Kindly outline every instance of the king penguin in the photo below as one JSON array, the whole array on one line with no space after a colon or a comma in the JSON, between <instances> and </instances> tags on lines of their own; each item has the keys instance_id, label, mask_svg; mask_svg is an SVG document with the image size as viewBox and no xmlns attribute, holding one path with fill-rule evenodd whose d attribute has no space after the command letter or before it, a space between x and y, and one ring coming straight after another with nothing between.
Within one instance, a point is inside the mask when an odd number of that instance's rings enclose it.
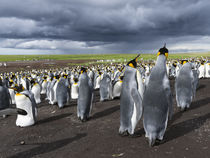
<instances>
[{"instance_id":1,"label":"king penguin","mask_svg":"<svg viewBox=\"0 0 210 158\"><path fill-rule=\"evenodd\" d=\"M27 112L27 115L19 115L18 113L16 121L16 126L25 127L30 126L34 124L35 124L37 112L37 107L34 98L33 93L29 92L28 90L24 90L23 86L21 85L17 88L17 92L15 96L16 106L16 108L24 110Z\"/></svg>"},{"instance_id":2,"label":"king penguin","mask_svg":"<svg viewBox=\"0 0 210 158\"><path fill-rule=\"evenodd\" d=\"M133 135L134 133L135 128L142 115L142 99L138 90L138 86L137 71L136 66L137 68L137 59L140 55L137 56L137 57L129 62L125 68L124 76L122 86L120 101L120 123L119 134L122 135L129 135L127 134Z\"/></svg>"},{"instance_id":3,"label":"king penguin","mask_svg":"<svg viewBox=\"0 0 210 158\"><path fill-rule=\"evenodd\" d=\"M205 64L205 78L210 78L210 61L207 61Z\"/></svg>"},{"instance_id":4,"label":"king penguin","mask_svg":"<svg viewBox=\"0 0 210 158\"><path fill-rule=\"evenodd\" d=\"M142 104L144 109L143 116L143 124L146 135L145 135L149 140L149 145L152 146L154 145L156 140L162 140L167 126L168 118L172 118L172 96L170 88L169 80L167 75L166 64L166 60L168 56L168 50L164 45L164 47L160 49L157 55L158 55L156 63L152 70L148 80L148 83L145 90Z\"/></svg>"},{"instance_id":5,"label":"king penguin","mask_svg":"<svg viewBox=\"0 0 210 158\"><path fill-rule=\"evenodd\" d=\"M8 89L4 86L3 85L1 78L0 79L0 110L3 109L11 107L10 106L10 95Z\"/></svg>"},{"instance_id":6,"label":"king penguin","mask_svg":"<svg viewBox=\"0 0 210 158\"><path fill-rule=\"evenodd\" d=\"M56 89L56 95L58 106L59 108L63 108L64 106L70 98L68 91L68 85L66 85L66 79L63 77L61 77L58 81L58 83Z\"/></svg>"},{"instance_id":7,"label":"king penguin","mask_svg":"<svg viewBox=\"0 0 210 158\"><path fill-rule=\"evenodd\" d=\"M71 88L71 98L74 99L78 99L78 95L79 87L78 82L78 78L73 78L73 82Z\"/></svg>"},{"instance_id":8,"label":"king penguin","mask_svg":"<svg viewBox=\"0 0 210 158\"><path fill-rule=\"evenodd\" d=\"M195 94L194 83L194 78L192 68L190 63L185 60L183 62L183 66L181 67L179 72L176 78L175 84L176 96L177 106L181 108L181 110L186 110L184 109L189 108L193 98L194 92Z\"/></svg>"},{"instance_id":9,"label":"king penguin","mask_svg":"<svg viewBox=\"0 0 210 158\"><path fill-rule=\"evenodd\" d=\"M93 85L87 74L87 69L83 67L81 69L81 74L79 80L79 93L77 103L77 114L78 118L82 121L86 121L90 116L91 111L92 107L93 95Z\"/></svg>"},{"instance_id":10,"label":"king penguin","mask_svg":"<svg viewBox=\"0 0 210 158\"><path fill-rule=\"evenodd\" d=\"M106 100L113 99L112 90L112 85L111 78L108 74L105 74L104 73L103 78L100 83L100 91L99 89L100 95L100 101L104 101Z\"/></svg>"},{"instance_id":11,"label":"king penguin","mask_svg":"<svg viewBox=\"0 0 210 158\"><path fill-rule=\"evenodd\" d=\"M113 82L113 98L119 98L121 94L122 85L123 81L123 77L125 76L120 76L119 79Z\"/></svg>"},{"instance_id":12,"label":"king penguin","mask_svg":"<svg viewBox=\"0 0 210 158\"><path fill-rule=\"evenodd\" d=\"M47 77L43 77L43 82L41 84L41 94L46 94L47 84L47 79L46 81Z\"/></svg>"},{"instance_id":13,"label":"king penguin","mask_svg":"<svg viewBox=\"0 0 210 158\"><path fill-rule=\"evenodd\" d=\"M40 94L41 90L41 87L38 83L37 84L33 78L31 81L32 88L31 91L34 95L34 97L36 104L42 103L41 102L41 98L40 100L41 96Z\"/></svg>"}]
</instances>

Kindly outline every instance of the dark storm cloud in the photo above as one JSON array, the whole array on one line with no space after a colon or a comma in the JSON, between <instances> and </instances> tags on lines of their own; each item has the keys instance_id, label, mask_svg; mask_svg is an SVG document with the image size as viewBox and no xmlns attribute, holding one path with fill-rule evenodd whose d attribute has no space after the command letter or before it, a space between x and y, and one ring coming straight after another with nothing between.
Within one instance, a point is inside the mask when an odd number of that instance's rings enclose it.
<instances>
[{"instance_id":1,"label":"dark storm cloud","mask_svg":"<svg viewBox=\"0 0 210 158\"><path fill-rule=\"evenodd\" d=\"M0 36L3 41L5 38L4 45L9 45L13 48L36 49L36 47L40 49L60 49L63 47L61 43L68 41L73 45L73 48L64 46L63 51L64 50L72 49L87 48L91 47L96 49L103 48L105 53L108 50L119 51L123 50L133 52L139 49L152 50L151 46L155 48L166 41L170 41L172 46L174 41L183 37L210 36L210 10L210 0L192 0L188 1L182 0L114 0L110 1L104 0L29 0L25 1L19 0L1 0L0 5ZM24 39L22 44L14 42L13 47L11 43L7 44L7 39L16 39L17 41ZM39 46L42 41L47 39L47 42L45 41L46 46L43 45ZM73 41L82 42L75 44ZM4 47L3 44L0 44L0 47ZM53 42L49 43L51 39ZM28 42L24 40L30 40Z\"/></svg>"}]
</instances>

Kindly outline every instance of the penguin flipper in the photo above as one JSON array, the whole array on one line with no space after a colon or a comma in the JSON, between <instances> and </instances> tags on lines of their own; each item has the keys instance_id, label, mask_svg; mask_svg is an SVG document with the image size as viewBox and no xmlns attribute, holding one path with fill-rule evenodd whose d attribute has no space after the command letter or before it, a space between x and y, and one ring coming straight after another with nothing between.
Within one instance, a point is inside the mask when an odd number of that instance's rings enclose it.
<instances>
[{"instance_id":1,"label":"penguin flipper","mask_svg":"<svg viewBox=\"0 0 210 158\"><path fill-rule=\"evenodd\" d=\"M164 88L167 100L169 107L169 119L171 120L172 119L173 111L173 99L170 87L169 80L167 76L168 75L165 75L163 83Z\"/></svg>"},{"instance_id":2,"label":"penguin flipper","mask_svg":"<svg viewBox=\"0 0 210 158\"><path fill-rule=\"evenodd\" d=\"M5 115L19 114L22 115L27 115L27 112L25 110L17 108L9 108L1 110L0 111L0 116Z\"/></svg>"},{"instance_id":3,"label":"penguin flipper","mask_svg":"<svg viewBox=\"0 0 210 158\"><path fill-rule=\"evenodd\" d=\"M142 115L143 110L142 103L142 99L138 91L138 90L133 88L131 91L131 95L136 107L136 111L137 113L136 118L137 116L136 120L140 120L140 119Z\"/></svg>"}]
</instances>

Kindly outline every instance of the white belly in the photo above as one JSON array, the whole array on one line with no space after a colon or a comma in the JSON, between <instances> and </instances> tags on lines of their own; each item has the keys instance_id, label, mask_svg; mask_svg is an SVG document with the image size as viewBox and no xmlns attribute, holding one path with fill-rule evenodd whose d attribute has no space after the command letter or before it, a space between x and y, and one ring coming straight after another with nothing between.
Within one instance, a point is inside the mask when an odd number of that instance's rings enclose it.
<instances>
[{"instance_id":1,"label":"white belly","mask_svg":"<svg viewBox=\"0 0 210 158\"><path fill-rule=\"evenodd\" d=\"M31 88L33 89L31 90L34 95L35 102L37 103L37 104L41 102L40 95L40 87L37 83L37 85L35 85Z\"/></svg>"},{"instance_id":2,"label":"white belly","mask_svg":"<svg viewBox=\"0 0 210 158\"><path fill-rule=\"evenodd\" d=\"M14 90L9 88L9 92L11 97L11 100L12 104L15 104L15 95Z\"/></svg>"},{"instance_id":3,"label":"white belly","mask_svg":"<svg viewBox=\"0 0 210 158\"><path fill-rule=\"evenodd\" d=\"M114 85L113 90L113 97L120 97L121 93L122 86L122 82L119 81Z\"/></svg>"},{"instance_id":4,"label":"white belly","mask_svg":"<svg viewBox=\"0 0 210 158\"><path fill-rule=\"evenodd\" d=\"M79 88L77 83L76 85L74 84L73 84L71 90L71 98L74 99L78 99L78 92Z\"/></svg>"}]
</instances>

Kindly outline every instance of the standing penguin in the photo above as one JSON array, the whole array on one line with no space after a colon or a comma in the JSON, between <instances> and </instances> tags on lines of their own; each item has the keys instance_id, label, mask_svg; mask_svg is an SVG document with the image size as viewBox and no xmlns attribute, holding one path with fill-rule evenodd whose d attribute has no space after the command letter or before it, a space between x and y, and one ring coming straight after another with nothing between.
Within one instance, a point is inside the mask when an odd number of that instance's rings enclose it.
<instances>
[{"instance_id":1,"label":"standing penguin","mask_svg":"<svg viewBox=\"0 0 210 158\"><path fill-rule=\"evenodd\" d=\"M152 146L155 144L156 139L161 140L162 140L167 126L168 118L168 117L172 118L172 96L170 88L169 80L167 75L166 64L166 60L168 56L168 50L164 45L164 47L160 49L157 55L158 55L156 63L152 70L148 80L148 83L145 90L142 104L144 108L143 117L143 124L146 135L145 135L149 140L149 145Z\"/></svg>"},{"instance_id":2,"label":"standing penguin","mask_svg":"<svg viewBox=\"0 0 210 158\"><path fill-rule=\"evenodd\" d=\"M26 111L27 113L27 115L19 115L18 113L16 121L16 126L25 127L30 126L34 124L36 120L37 111L37 107L35 102L33 94L27 90L24 90L24 89L22 85L20 85L17 90L17 92L15 96L16 108L18 108Z\"/></svg>"},{"instance_id":3,"label":"standing penguin","mask_svg":"<svg viewBox=\"0 0 210 158\"><path fill-rule=\"evenodd\" d=\"M57 101L59 108L63 108L64 106L70 98L70 96L68 92L68 85L66 85L66 79L62 77L58 80L58 83L56 89L56 95Z\"/></svg>"},{"instance_id":4,"label":"standing penguin","mask_svg":"<svg viewBox=\"0 0 210 158\"><path fill-rule=\"evenodd\" d=\"M43 82L41 84L41 94L46 94L47 86L47 79L46 81L47 77L43 77Z\"/></svg>"},{"instance_id":5,"label":"standing penguin","mask_svg":"<svg viewBox=\"0 0 210 158\"><path fill-rule=\"evenodd\" d=\"M36 83L35 79L33 79L31 80L31 84L32 86L31 91L34 95L34 97L36 104L42 103L41 102L41 98L40 100L41 96L40 94L41 90L41 86L37 83Z\"/></svg>"},{"instance_id":6,"label":"standing penguin","mask_svg":"<svg viewBox=\"0 0 210 158\"><path fill-rule=\"evenodd\" d=\"M199 71L199 78L204 78L205 76L205 67L203 59L200 63L200 65L198 69Z\"/></svg>"},{"instance_id":7,"label":"standing penguin","mask_svg":"<svg viewBox=\"0 0 210 158\"><path fill-rule=\"evenodd\" d=\"M71 88L71 98L74 99L78 99L78 95L79 87L78 82L78 78L73 78L73 82Z\"/></svg>"},{"instance_id":8,"label":"standing penguin","mask_svg":"<svg viewBox=\"0 0 210 158\"><path fill-rule=\"evenodd\" d=\"M140 55L137 56L137 57L129 62L125 68L124 76L122 86L120 101L120 123L119 134L122 135L129 135L127 134L133 135L136 126L141 117L142 113L142 99L138 90L138 86L137 71L136 66L137 68L137 59Z\"/></svg>"},{"instance_id":9,"label":"standing penguin","mask_svg":"<svg viewBox=\"0 0 210 158\"><path fill-rule=\"evenodd\" d=\"M210 78L210 61L207 61L205 64L205 78Z\"/></svg>"},{"instance_id":10,"label":"standing penguin","mask_svg":"<svg viewBox=\"0 0 210 158\"><path fill-rule=\"evenodd\" d=\"M194 93L195 93L194 84L194 78L192 68L190 63L185 60L183 62L183 66L181 67L176 79L175 84L176 96L177 106L181 108L181 110L184 110L189 107L192 101Z\"/></svg>"},{"instance_id":11,"label":"standing penguin","mask_svg":"<svg viewBox=\"0 0 210 158\"><path fill-rule=\"evenodd\" d=\"M125 76L121 76L120 75L119 80L115 80L113 83L113 98L119 98L121 94L122 85L123 81L123 77Z\"/></svg>"},{"instance_id":12,"label":"standing penguin","mask_svg":"<svg viewBox=\"0 0 210 158\"><path fill-rule=\"evenodd\" d=\"M103 101L108 100L113 98L112 91L112 87L111 78L108 74L104 74L103 78L100 83L100 101Z\"/></svg>"},{"instance_id":13,"label":"standing penguin","mask_svg":"<svg viewBox=\"0 0 210 158\"><path fill-rule=\"evenodd\" d=\"M79 80L79 93L77 103L77 114L78 118L82 121L86 121L89 117L91 112L92 107L93 93L93 87L92 83L87 74L87 69L82 67L81 70L81 74Z\"/></svg>"},{"instance_id":14,"label":"standing penguin","mask_svg":"<svg viewBox=\"0 0 210 158\"><path fill-rule=\"evenodd\" d=\"M0 111L2 109L9 108L10 104L10 95L8 89L4 86L3 85L1 78L0 79Z\"/></svg>"}]
</instances>

